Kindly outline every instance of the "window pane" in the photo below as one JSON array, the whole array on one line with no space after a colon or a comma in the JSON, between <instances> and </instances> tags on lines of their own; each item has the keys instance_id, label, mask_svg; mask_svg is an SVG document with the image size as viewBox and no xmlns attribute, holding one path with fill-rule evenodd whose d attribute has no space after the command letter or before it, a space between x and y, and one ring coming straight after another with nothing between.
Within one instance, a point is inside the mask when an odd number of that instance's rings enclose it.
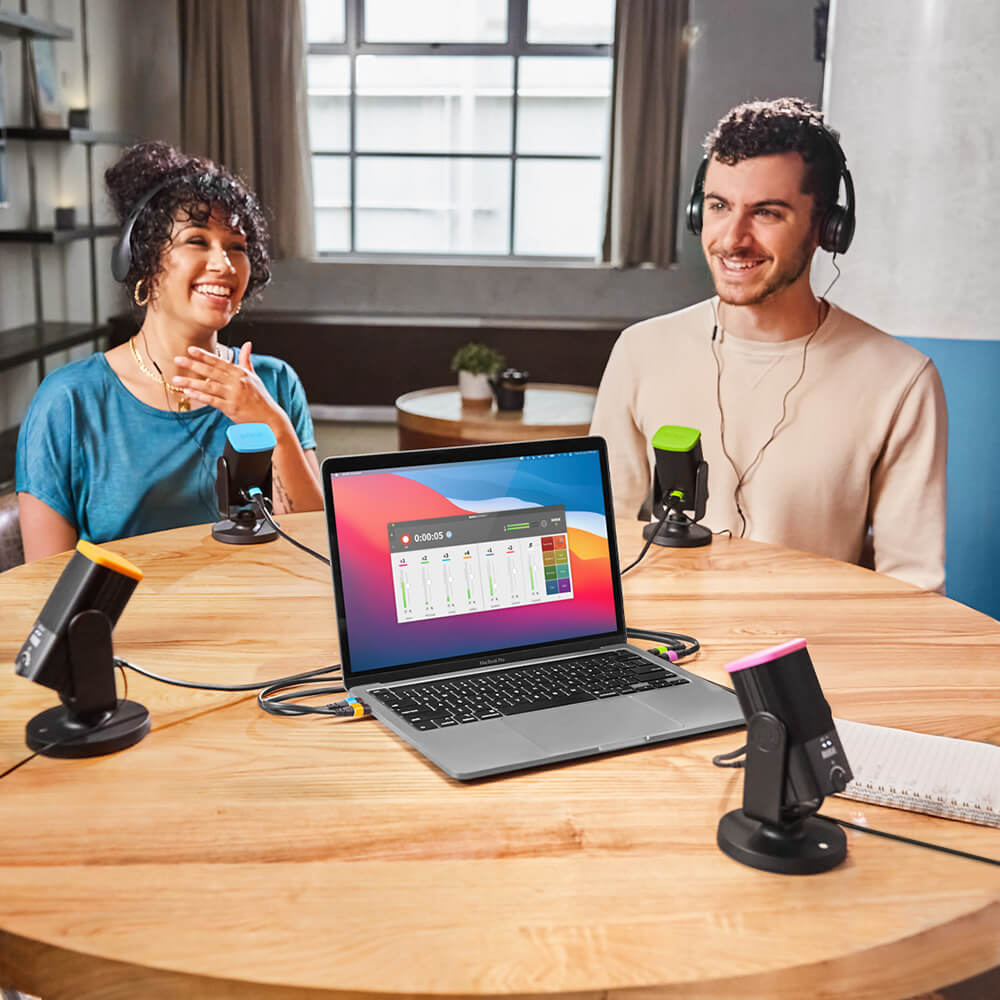
<instances>
[{"instance_id":1,"label":"window pane","mask_svg":"<svg viewBox=\"0 0 1000 1000\"><path fill-rule=\"evenodd\" d=\"M615 0L528 0L527 42L532 43L597 44L611 44L613 40Z\"/></svg>"},{"instance_id":2,"label":"window pane","mask_svg":"<svg viewBox=\"0 0 1000 1000\"><path fill-rule=\"evenodd\" d=\"M510 164L508 160L392 157L358 157L357 162L357 198L356 233L358 250L445 253L480 253L505 254L508 250Z\"/></svg>"},{"instance_id":3,"label":"window pane","mask_svg":"<svg viewBox=\"0 0 1000 1000\"><path fill-rule=\"evenodd\" d=\"M305 8L306 20L306 35L308 43L343 43L345 39L345 21L344 0L306 0Z\"/></svg>"},{"instance_id":4,"label":"window pane","mask_svg":"<svg viewBox=\"0 0 1000 1000\"><path fill-rule=\"evenodd\" d=\"M520 160L516 165L517 175L514 252L520 254L542 254L560 256L596 257L599 250L603 217L604 165L599 161Z\"/></svg>"},{"instance_id":5,"label":"window pane","mask_svg":"<svg viewBox=\"0 0 1000 1000\"><path fill-rule=\"evenodd\" d=\"M313 168L313 193L317 251L346 251L350 249L349 221L350 217L350 160L346 157L314 156L312 160Z\"/></svg>"},{"instance_id":6,"label":"window pane","mask_svg":"<svg viewBox=\"0 0 1000 1000\"><path fill-rule=\"evenodd\" d=\"M507 0L402 0L366 0L364 7L365 26L364 31L365 40L371 42L504 43L507 39Z\"/></svg>"},{"instance_id":7,"label":"window pane","mask_svg":"<svg viewBox=\"0 0 1000 1000\"><path fill-rule=\"evenodd\" d=\"M307 59L308 118L311 149L326 151L347 151L349 147L349 104L350 72L349 57L336 55L309 55Z\"/></svg>"},{"instance_id":8,"label":"window pane","mask_svg":"<svg viewBox=\"0 0 1000 1000\"><path fill-rule=\"evenodd\" d=\"M513 61L508 57L392 56L360 56L357 61L357 147L359 151L482 152L510 153Z\"/></svg>"},{"instance_id":9,"label":"window pane","mask_svg":"<svg viewBox=\"0 0 1000 1000\"><path fill-rule=\"evenodd\" d=\"M585 57L525 57L520 60L518 87L518 128L517 147L519 153L547 153L605 155L608 139L611 85L611 58Z\"/></svg>"}]
</instances>

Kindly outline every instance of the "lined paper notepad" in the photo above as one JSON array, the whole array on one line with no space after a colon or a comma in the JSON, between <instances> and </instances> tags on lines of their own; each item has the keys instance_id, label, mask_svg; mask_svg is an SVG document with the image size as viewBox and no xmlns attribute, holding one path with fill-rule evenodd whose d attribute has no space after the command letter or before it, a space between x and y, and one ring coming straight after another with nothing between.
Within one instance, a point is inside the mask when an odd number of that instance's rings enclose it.
<instances>
[{"instance_id":1,"label":"lined paper notepad","mask_svg":"<svg viewBox=\"0 0 1000 1000\"><path fill-rule=\"evenodd\" d=\"M1000 828L1000 747L989 744L919 733L836 719L835 724L854 777L841 795L848 798L981 824Z\"/></svg>"}]
</instances>

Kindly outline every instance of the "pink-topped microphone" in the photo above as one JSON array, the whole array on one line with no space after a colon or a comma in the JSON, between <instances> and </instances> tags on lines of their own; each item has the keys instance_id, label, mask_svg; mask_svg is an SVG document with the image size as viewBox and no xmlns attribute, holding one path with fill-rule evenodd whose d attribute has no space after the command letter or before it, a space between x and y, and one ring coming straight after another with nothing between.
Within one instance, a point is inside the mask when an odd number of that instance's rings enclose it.
<instances>
[{"instance_id":1,"label":"pink-topped microphone","mask_svg":"<svg viewBox=\"0 0 1000 1000\"><path fill-rule=\"evenodd\" d=\"M817 873L833 867L846 857L846 837L837 825L813 816L825 796L844 789L852 774L804 640L798 639L735 660L726 666L747 723L748 735L743 808L726 814L719 823L717 842L723 851L740 862L764 870L794 874Z\"/></svg>"}]
</instances>

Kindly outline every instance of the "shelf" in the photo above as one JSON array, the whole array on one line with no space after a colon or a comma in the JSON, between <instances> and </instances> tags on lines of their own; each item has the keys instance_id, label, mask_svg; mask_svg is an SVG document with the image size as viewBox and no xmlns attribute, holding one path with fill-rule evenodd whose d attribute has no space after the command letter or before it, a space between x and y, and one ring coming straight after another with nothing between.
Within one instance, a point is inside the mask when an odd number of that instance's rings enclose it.
<instances>
[{"instance_id":1,"label":"shelf","mask_svg":"<svg viewBox=\"0 0 1000 1000\"><path fill-rule=\"evenodd\" d=\"M94 144L130 145L134 141L131 137L112 132L73 128L39 128L18 126L0 130L3 138L30 141L46 141Z\"/></svg>"},{"instance_id":2,"label":"shelf","mask_svg":"<svg viewBox=\"0 0 1000 1000\"><path fill-rule=\"evenodd\" d=\"M0 372L28 362L34 361L49 354L92 340L107 333L108 327L82 323L60 322L46 322L39 324L32 324L0 331Z\"/></svg>"},{"instance_id":3,"label":"shelf","mask_svg":"<svg viewBox=\"0 0 1000 1000\"><path fill-rule=\"evenodd\" d=\"M55 23L41 20L28 15L7 11L0 11L0 35L11 37L32 37L68 40L73 38L73 33L71 29Z\"/></svg>"},{"instance_id":4,"label":"shelf","mask_svg":"<svg viewBox=\"0 0 1000 1000\"><path fill-rule=\"evenodd\" d=\"M60 229L51 228L32 230L0 230L0 243L5 242L46 244L63 244L71 241L96 237L118 235L119 227L115 225L101 225L99 226L79 226L74 228Z\"/></svg>"}]
</instances>

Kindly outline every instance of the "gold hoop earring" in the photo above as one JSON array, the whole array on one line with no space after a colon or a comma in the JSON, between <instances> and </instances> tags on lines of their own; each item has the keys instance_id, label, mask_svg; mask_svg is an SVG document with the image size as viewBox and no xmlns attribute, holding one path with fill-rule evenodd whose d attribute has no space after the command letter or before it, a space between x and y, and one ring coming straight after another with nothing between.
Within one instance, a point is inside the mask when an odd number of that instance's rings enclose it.
<instances>
[{"instance_id":1,"label":"gold hoop earring","mask_svg":"<svg viewBox=\"0 0 1000 1000\"><path fill-rule=\"evenodd\" d=\"M133 296L134 302L141 308L146 306L149 301L150 296L150 292L148 284L144 279L140 279L136 284L134 289ZM140 287L145 285L145 295L140 297Z\"/></svg>"}]
</instances>

